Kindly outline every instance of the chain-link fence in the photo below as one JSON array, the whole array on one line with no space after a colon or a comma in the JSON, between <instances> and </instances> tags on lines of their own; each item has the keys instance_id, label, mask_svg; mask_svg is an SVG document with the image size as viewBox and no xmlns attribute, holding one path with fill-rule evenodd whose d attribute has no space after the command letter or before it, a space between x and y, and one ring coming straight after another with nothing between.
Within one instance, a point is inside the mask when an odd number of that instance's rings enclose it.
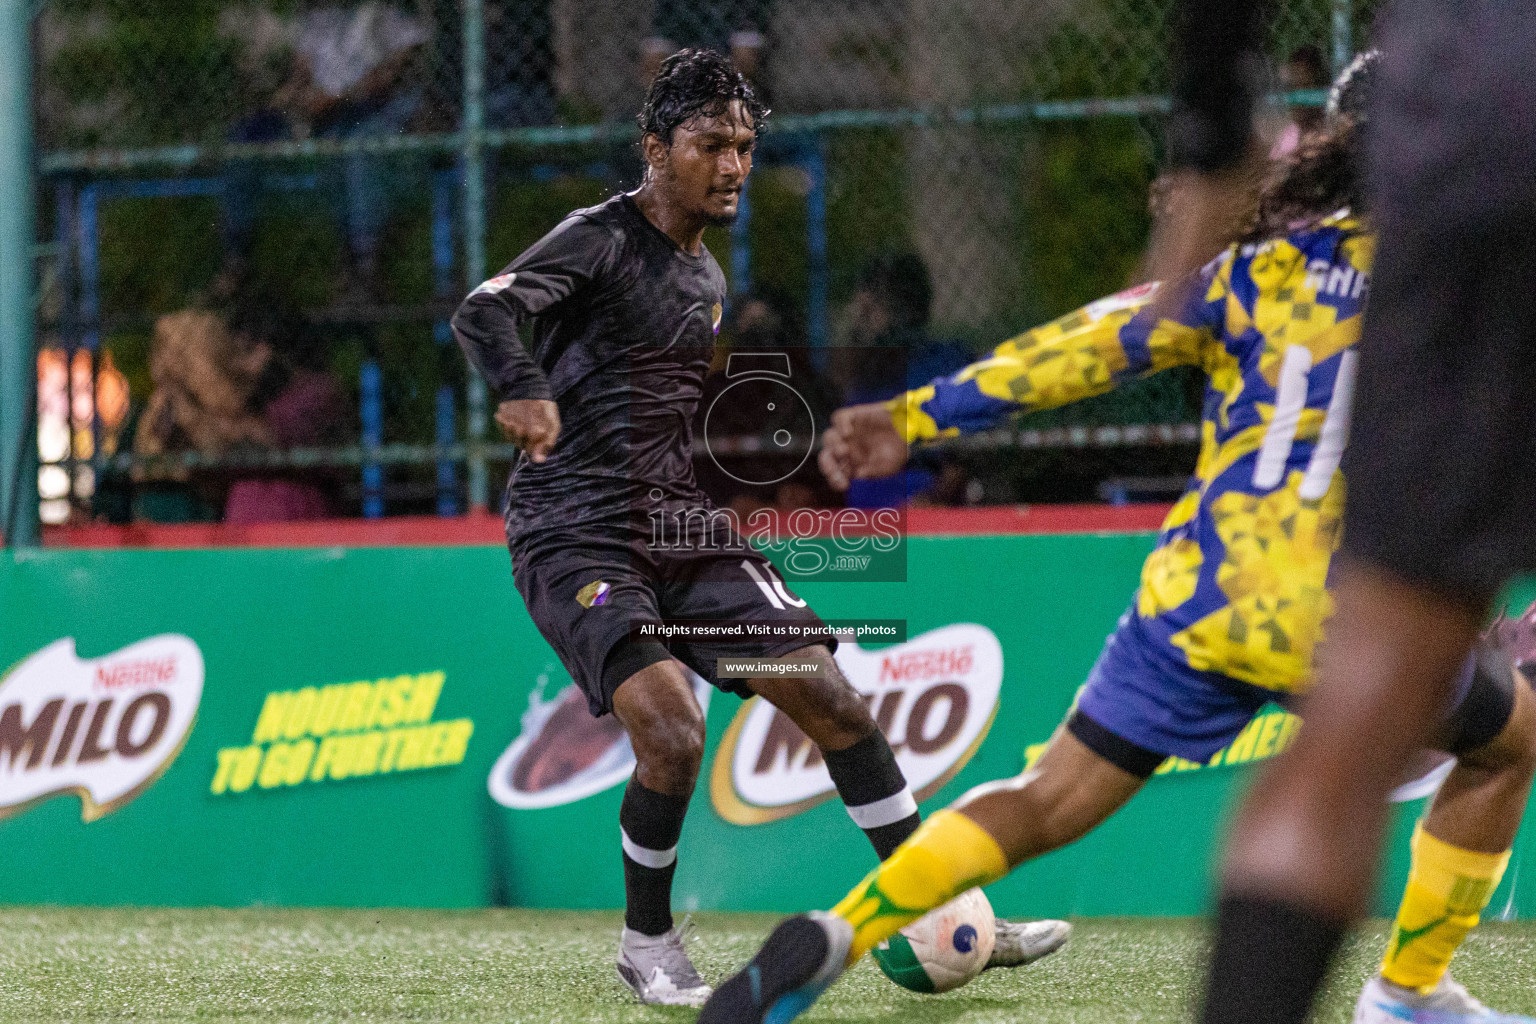
<instances>
[{"instance_id":1,"label":"chain-link fence","mask_svg":"<svg viewBox=\"0 0 1536 1024\"><path fill-rule=\"evenodd\" d=\"M914 368L941 364L1136 280L1166 100L1169 0L414 0L321 3L308 0L49 0L35 23L36 137L49 194L42 217L53 238L42 309L38 433L44 518L179 519L264 514L291 504L305 514L455 513L487 502L511 452L488 435L484 388L467 376L444 322L460 295L569 212L639 182L633 116L658 62L683 45L729 51L775 108L740 219L705 238L730 276L733 299L723 340L771 329L776 343L822 352L821 369L836 379L838 349L901 344ZM1174 475L1187 465L1199 390L1188 377L1168 376L1029 422L956 453L970 478L951 501L1122 495L1111 478ZM1302 105L1271 112L1275 133L1314 108L1331 73L1368 34L1372 0L1278 0L1272 33L1277 88Z\"/></svg>"}]
</instances>

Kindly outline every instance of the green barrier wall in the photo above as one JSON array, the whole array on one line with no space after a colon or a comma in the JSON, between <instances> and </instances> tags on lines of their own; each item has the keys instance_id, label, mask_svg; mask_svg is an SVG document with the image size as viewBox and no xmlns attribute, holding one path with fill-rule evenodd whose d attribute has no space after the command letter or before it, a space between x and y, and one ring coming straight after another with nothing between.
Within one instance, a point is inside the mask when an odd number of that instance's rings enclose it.
<instances>
[{"instance_id":1,"label":"green barrier wall","mask_svg":"<svg viewBox=\"0 0 1536 1024\"><path fill-rule=\"evenodd\" d=\"M510 582L506 552L489 548L18 553L0 560L0 665L14 666L0 692L0 851L0 902L83 904L216 904L617 907L622 900L617 821L621 784L556 807L511 810L492 800L486 784L493 765L524 728L535 692L550 699L570 681L528 619ZM827 618L904 619L912 637L962 622L994 634L1002 659L996 714L984 738L923 806L934 810L980 781L1019 771L1025 748L1049 737L1131 594L1151 535L912 539L907 583L797 585L795 590ZM1018 915L1193 914L1203 910L1222 815L1251 768L1207 767L1158 776L1118 817L1077 845L1028 865L990 890L999 912ZM675 892L680 909L792 910L834 902L873 862L868 846L835 799L762 824L732 824L710 793L715 760L742 702L716 692L709 703L709 750L682 840ZM83 665L61 691L50 741L22 744L55 680L27 658L69 636ZM174 716L194 688L192 654L113 652L162 634L188 636L201 654L204 680L194 722L178 750ZM1406 867L1406 839L1420 802L1401 805L1380 908L1390 907ZM1536 894L1519 884L1519 859L1536 852L1525 833L1494 910L1536 913ZM97 775L146 772L164 747L167 767L117 797ZM23 801L29 779L47 776L87 791ZM1284 726L1250 737L1249 756L1273 745ZM927 739L939 736L945 703L931 700ZM956 666L939 661L919 666L931 682ZM62 738L74 705L84 705L68 743Z\"/></svg>"}]
</instances>

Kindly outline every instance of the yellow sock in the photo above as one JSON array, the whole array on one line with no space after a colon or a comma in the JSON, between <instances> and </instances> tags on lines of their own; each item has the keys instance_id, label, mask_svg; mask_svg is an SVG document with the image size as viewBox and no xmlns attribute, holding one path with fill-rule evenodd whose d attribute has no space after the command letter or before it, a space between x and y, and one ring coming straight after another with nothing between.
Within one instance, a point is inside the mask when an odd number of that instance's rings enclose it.
<instances>
[{"instance_id":1,"label":"yellow sock","mask_svg":"<svg viewBox=\"0 0 1536 1024\"><path fill-rule=\"evenodd\" d=\"M929 818L910 838L831 910L852 924L856 934L847 960L850 965L896 931L963 892L996 881L1009 873L1006 858L998 843L984 829L957 811L943 810Z\"/></svg>"},{"instance_id":2,"label":"yellow sock","mask_svg":"<svg viewBox=\"0 0 1536 1024\"><path fill-rule=\"evenodd\" d=\"M1381 974L1394 984L1427 994L1439 984L1460 944L1475 925L1499 883L1510 858L1510 852L1490 854L1462 849L1441 841L1423 830L1422 823L1413 834L1411 871L1391 935Z\"/></svg>"}]
</instances>

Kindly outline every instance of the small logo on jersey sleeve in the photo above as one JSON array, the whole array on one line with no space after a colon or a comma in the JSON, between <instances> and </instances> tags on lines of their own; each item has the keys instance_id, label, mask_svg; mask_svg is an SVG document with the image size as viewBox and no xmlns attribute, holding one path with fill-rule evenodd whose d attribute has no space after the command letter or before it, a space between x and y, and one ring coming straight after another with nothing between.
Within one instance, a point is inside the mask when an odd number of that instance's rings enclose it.
<instances>
[{"instance_id":1,"label":"small logo on jersey sleeve","mask_svg":"<svg viewBox=\"0 0 1536 1024\"><path fill-rule=\"evenodd\" d=\"M1157 290L1157 282L1147 282L1093 302L1084 307L1090 321L1096 321L1112 313L1134 308L1148 301Z\"/></svg>"},{"instance_id":2,"label":"small logo on jersey sleeve","mask_svg":"<svg viewBox=\"0 0 1536 1024\"><path fill-rule=\"evenodd\" d=\"M583 587L578 593L576 597L577 602L585 608L591 608L605 604L611 591L611 587L607 582L595 581Z\"/></svg>"},{"instance_id":3,"label":"small logo on jersey sleeve","mask_svg":"<svg viewBox=\"0 0 1536 1024\"><path fill-rule=\"evenodd\" d=\"M497 294L510 288L515 280L517 273L507 273L487 280L472 292L471 296L483 294Z\"/></svg>"}]
</instances>

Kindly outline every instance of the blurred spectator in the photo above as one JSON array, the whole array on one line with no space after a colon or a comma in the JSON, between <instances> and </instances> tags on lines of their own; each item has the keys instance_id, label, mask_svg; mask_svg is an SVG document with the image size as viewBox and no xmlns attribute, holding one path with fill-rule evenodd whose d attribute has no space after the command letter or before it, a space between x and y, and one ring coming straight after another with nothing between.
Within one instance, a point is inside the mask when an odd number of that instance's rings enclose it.
<instances>
[{"instance_id":1,"label":"blurred spectator","mask_svg":"<svg viewBox=\"0 0 1536 1024\"><path fill-rule=\"evenodd\" d=\"M514 127L551 124L555 118L553 81L554 65L550 3L546 0L503 0L496 4L487 6L485 32L487 55L485 113L487 124L496 127Z\"/></svg>"},{"instance_id":2,"label":"blurred spectator","mask_svg":"<svg viewBox=\"0 0 1536 1024\"><path fill-rule=\"evenodd\" d=\"M211 458L250 448L284 448L325 444L337 440L345 409L342 391L331 376L275 349L274 345L249 329L267 333L275 322L270 316L260 328L253 317L234 330L222 315L208 311L188 310L160 317L156 324L149 368L155 387L137 424L133 451L140 456L168 455L191 450ZM134 517L159 522L205 521L221 517L228 522L265 522L320 518L336 513L330 485L324 475L297 476L288 472L231 474L163 466L135 470Z\"/></svg>"},{"instance_id":3,"label":"blurred spectator","mask_svg":"<svg viewBox=\"0 0 1536 1024\"><path fill-rule=\"evenodd\" d=\"M504 128L551 124L555 119L555 61L553 41L553 0L495 0L484 5L484 117L488 127ZM430 74L426 75L425 122L417 130L452 132L459 129L462 107L463 8L460 0L413 0L422 20L438 28L430 44Z\"/></svg>"},{"instance_id":4,"label":"blurred spectator","mask_svg":"<svg viewBox=\"0 0 1536 1024\"><path fill-rule=\"evenodd\" d=\"M220 203L221 220L220 225L224 255L223 267L212 288L213 296L222 301L237 293L247 280L261 199L261 178L265 162L252 160L235 160L226 165ZM228 132L228 141L235 144L258 144L292 140L301 130L287 108L296 101L301 75L296 69L292 52L285 51L279 59L288 64L286 83L275 92L267 104L240 117Z\"/></svg>"},{"instance_id":5,"label":"blurred spectator","mask_svg":"<svg viewBox=\"0 0 1536 1024\"><path fill-rule=\"evenodd\" d=\"M137 456L157 456L192 450L214 458L236 447L270 444L270 435L260 417L251 410L250 401L270 352L261 348L242 349L221 317L211 312L188 310L162 316L156 321L149 363L154 389L138 421L133 448ZM217 518L218 497L209 475L171 466L135 469L134 518L158 522L206 521Z\"/></svg>"},{"instance_id":6,"label":"blurred spectator","mask_svg":"<svg viewBox=\"0 0 1536 1024\"><path fill-rule=\"evenodd\" d=\"M225 135L231 144L258 144L292 140L298 129L287 108L292 104L295 85L300 79L293 50L294 23L263 7L240 5L225 7L219 11L220 33L234 44L237 70L242 80L242 94L264 97L263 101L236 118ZM232 160L223 167L223 187L220 194L220 232L223 245L223 265L212 286L211 293L220 300L233 294L244 284L248 271L262 196L261 183L264 161Z\"/></svg>"},{"instance_id":7,"label":"blurred spectator","mask_svg":"<svg viewBox=\"0 0 1536 1024\"><path fill-rule=\"evenodd\" d=\"M348 415L344 389L322 363L323 348L299 316L280 302L252 295L232 316L232 327L252 351L268 353L249 401L259 414L269 446L282 450L342 444ZM339 482L333 470L276 470L264 472L242 472L230 484L223 517L229 523L281 522L325 518L339 514Z\"/></svg>"},{"instance_id":8,"label":"blurred spectator","mask_svg":"<svg viewBox=\"0 0 1536 1024\"><path fill-rule=\"evenodd\" d=\"M898 251L877 255L862 267L855 290L841 314L845 346L839 354L839 368L847 403L881 400L959 369L971 361L971 355L956 342L932 338L928 327L933 297L932 279L921 256L911 251Z\"/></svg>"},{"instance_id":9,"label":"blurred spectator","mask_svg":"<svg viewBox=\"0 0 1536 1024\"><path fill-rule=\"evenodd\" d=\"M187 310L162 316L156 322L150 360L150 374L155 386L136 434L135 452L150 456L190 448L210 456L246 444L266 444L269 440L264 425L251 411L248 403L271 352L264 347L240 347L221 316L211 312Z\"/></svg>"},{"instance_id":10,"label":"blurred spectator","mask_svg":"<svg viewBox=\"0 0 1536 1024\"><path fill-rule=\"evenodd\" d=\"M240 119L229 134L231 143L260 143L307 137L342 140L403 133L423 107L424 87L408 73L422 46L431 38L426 24L379 0L369 0L355 8L321 7L301 15L291 26L292 42L288 77L265 106ZM379 246L391 196L390 182L395 179L377 157L355 153L326 165L334 189L344 196L346 230L351 261L341 300L362 305L375 299L377 288ZM216 292L228 297L237 291L249 253L259 191L258 163L238 164L225 183L224 232L230 258Z\"/></svg>"},{"instance_id":11,"label":"blurred spectator","mask_svg":"<svg viewBox=\"0 0 1536 1024\"><path fill-rule=\"evenodd\" d=\"M954 342L932 338L928 329L934 287L923 259L912 251L899 251L877 256L863 267L857 286L841 316L845 343L835 354L837 375L843 383L845 404L883 401L960 369L972 361L970 353ZM897 507L907 502L951 504L960 501L967 481L956 464L941 461L933 471L917 463L890 478L855 481L846 494L851 507Z\"/></svg>"},{"instance_id":12,"label":"blurred spectator","mask_svg":"<svg viewBox=\"0 0 1536 1024\"><path fill-rule=\"evenodd\" d=\"M1280 69L1280 89L1286 93L1327 88L1331 84L1332 75L1320 49L1314 45L1307 44L1294 50ZM1271 160L1282 159L1296 148L1303 134L1314 129L1322 123L1323 111L1321 107L1295 104L1286 107L1289 119L1274 142L1270 155Z\"/></svg>"},{"instance_id":13,"label":"blurred spectator","mask_svg":"<svg viewBox=\"0 0 1536 1024\"><path fill-rule=\"evenodd\" d=\"M741 72L760 88L762 81L762 59L770 0L656 0L651 36L642 41L642 73L647 84L654 77L662 61L679 50L688 47L705 48L728 54Z\"/></svg>"},{"instance_id":14,"label":"blurred spectator","mask_svg":"<svg viewBox=\"0 0 1536 1024\"><path fill-rule=\"evenodd\" d=\"M406 74L420 47L430 39L426 25L377 0L371 0L355 8L320 8L301 18L296 47L312 87L300 92L302 108L315 137L330 139L348 139L401 134L422 105L423 86ZM353 262L341 296L344 302L367 304L377 298L379 245L391 195L388 167L379 157L356 153L344 157L339 168L345 200L348 243Z\"/></svg>"}]
</instances>

